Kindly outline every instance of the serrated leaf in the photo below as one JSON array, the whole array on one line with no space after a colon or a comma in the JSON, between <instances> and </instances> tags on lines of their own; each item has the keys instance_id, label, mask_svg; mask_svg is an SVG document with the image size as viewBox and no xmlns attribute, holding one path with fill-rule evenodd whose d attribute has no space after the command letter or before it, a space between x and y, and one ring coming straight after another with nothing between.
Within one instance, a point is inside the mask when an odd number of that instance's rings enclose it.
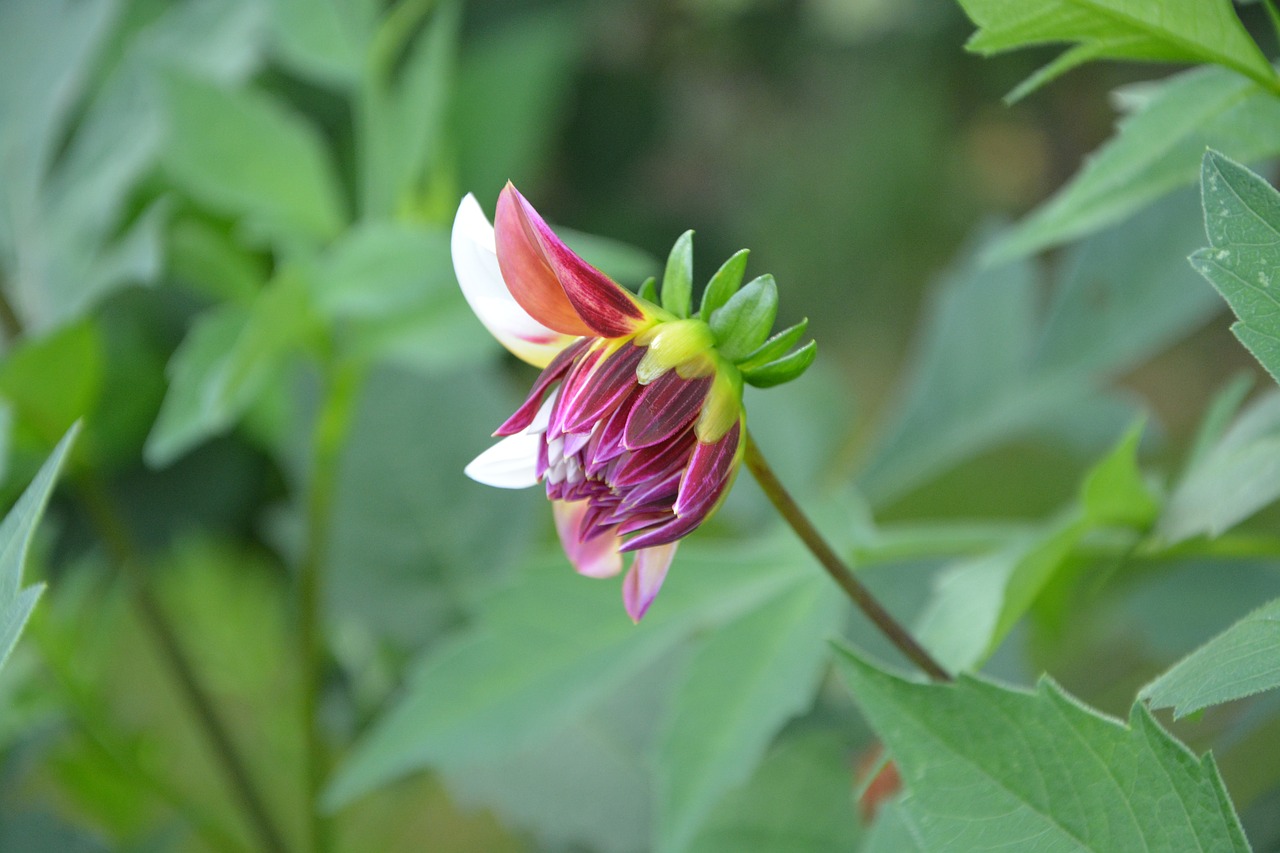
<instances>
[{"instance_id":1,"label":"serrated leaf","mask_svg":"<svg viewBox=\"0 0 1280 853\"><path fill-rule=\"evenodd\" d=\"M669 255L665 269L661 290L662 308L681 318L686 318L690 315L692 297L693 249L692 245L693 231L689 230L683 233L676 241Z\"/></svg>"},{"instance_id":2,"label":"serrated leaf","mask_svg":"<svg viewBox=\"0 0 1280 853\"><path fill-rule=\"evenodd\" d=\"M1162 730L1141 704L1135 704L1127 726L1098 713L1069 696L1046 677L1033 693L1004 687L966 675L951 684L916 684L886 673L846 650L836 655L855 700L894 757L908 793L904 801L925 850L1035 849L1039 851L1184 851L1188 849L1244 851L1250 850L1211 757L1200 759Z\"/></svg>"},{"instance_id":3,"label":"serrated leaf","mask_svg":"<svg viewBox=\"0 0 1280 853\"><path fill-rule=\"evenodd\" d=\"M280 371L286 355L305 336L312 318L305 284L293 273L285 272L247 307L230 303L208 311L195 322L168 365L169 388L144 448L144 459L154 467L166 465L201 442L230 428Z\"/></svg>"},{"instance_id":4,"label":"serrated leaf","mask_svg":"<svg viewBox=\"0 0 1280 853\"><path fill-rule=\"evenodd\" d=\"M756 367L760 367L787 354L796 343L803 337L808 325L808 317L800 322L774 335L758 348L742 359L737 366L742 370L749 370Z\"/></svg>"},{"instance_id":5,"label":"serrated leaf","mask_svg":"<svg viewBox=\"0 0 1280 853\"><path fill-rule=\"evenodd\" d=\"M1277 78L1266 59L1238 19L1229 0L1045 0L1031 5L1017 0L960 0L961 5L979 28L967 45L970 50L985 54L1045 43L1076 43L1090 47L1097 57L1161 61L1202 62L1224 65L1274 88Z\"/></svg>"},{"instance_id":6,"label":"serrated leaf","mask_svg":"<svg viewBox=\"0 0 1280 853\"><path fill-rule=\"evenodd\" d=\"M730 298L724 305L710 316L708 322L716 340L717 349L721 355L734 362L758 348L768 337L777 313L778 297L776 284L772 276L766 274L751 281Z\"/></svg>"},{"instance_id":7,"label":"serrated leaf","mask_svg":"<svg viewBox=\"0 0 1280 853\"><path fill-rule=\"evenodd\" d=\"M1076 175L1060 190L991 247L986 256L991 263L1031 253L1076 239L1119 221L1168 192L1196 181L1205 147L1219 149L1242 161L1258 160L1280 152L1280 98L1256 84L1227 69L1210 67L1187 71L1150 88L1139 108L1119 121L1115 135L1089 157Z\"/></svg>"},{"instance_id":8,"label":"serrated leaf","mask_svg":"<svg viewBox=\"0 0 1280 853\"><path fill-rule=\"evenodd\" d=\"M659 739L657 755L658 850L684 850L723 794L747 779L783 722L810 706L828 655L826 640L838 632L845 605L826 580L814 574L713 634L695 653L681 685L677 689Z\"/></svg>"},{"instance_id":9,"label":"serrated leaf","mask_svg":"<svg viewBox=\"0 0 1280 853\"><path fill-rule=\"evenodd\" d=\"M6 661L43 589L43 583L20 589L26 557L36 528L42 516L60 469L79 431L77 423L67 431L18 501L0 524L0 667Z\"/></svg>"},{"instance_id":10,"label":"serrated leaf","mask_svg":"<svg viewBox=\"0 0 1280 853\"><path fill-rule=\"evenodd\" d=\"M1168 543L1176 543L1198 535L1218 536L1280 497L1280 393L1272 392L1247 407L1213 445L1205 449L1174 489L1159 523L1158 532Z\"/></svg>"},{"instance_id":11,"label":"serrated leaf","mask_svg":"<svg viewBox=\"0 0 1280 853\"><path fill-rule=\"evenodd\" d=\"M522 573L518 582L488 599L473 627L436 648L421 663L405 691L356 746L329 786L324 802L335 808L408 772L427 766L453 766L491 760L524 747L589 707L698 627L734 618L795 581L794 561L779 559L778 554L794 554L794 544L757 543L751 552L709 554L684 547L659 599L638 630L626 617L618 599L617 582L588 580L573 574L559 554Z\"/></svg>"},{"instance_id":12,"label":"serrated leaf","mask_svg":"<svg viewBox=\"0 0 1280 853\"><path fill-rule=\"evenodd\" d=\"M704 290L698 315L705 320L726 303L740 288L745 272L750 251L743 248L726 260L712 277Z\"/></svg>"},{"instance_id":13,"label":"serrated leaf","mask_svg":"<svg viewBox=\"0 0 1280 853\"><path fill-rule=\"evenodd\" d=\"M1231 329L1273 377L1280 381L1280 299L1272 289L1280 285L1280 194L1264 179L1221 154L1211 150L1204 155L1201 180L1206 228L1212 248L1197 251L1191 258L1192 265L1218 290L1240 320Z\"/></svg>"},{"instance_id":14,"label":"serrated leaf","mask_svg":"<svg viewBox=\"0 0 1280 853\"><path fill-rule=\"evenodd\" d=\"M170 124L162 158L165 169L179 186L220 213L240 217L256 237L288 243L299 239L322 241L336 235L346 218L336 178L327 151L313 127L272 98L253 90L224 88L175 71L163 79Z\"/></svg>"},{"instance_id":15,"label":"serrated leaf","mask_svg":"<svg viewBox=\"0 0 1280 853\"><path fill-rule=\"evenodd\" d=\"M1280 686L1280 598L1257 609L1188 655L1141 691L1140 696L1156 708L1173 707L1175 717L1181 717L1207 707L1238 699Z\"/></svg>"},{"instance_id":16,"label":"serrated leaf","mask_svg":"<svg viewBox=\"0 0 1280 853\"><path fill-rule=\"evenodd\" d=\"M791 354L758 367L742 370L744 381L753 386L763 388L773 387L794 380L804 373L816 358L816 341L810 341L808 344Z\"/></svg>"}]
</instances>

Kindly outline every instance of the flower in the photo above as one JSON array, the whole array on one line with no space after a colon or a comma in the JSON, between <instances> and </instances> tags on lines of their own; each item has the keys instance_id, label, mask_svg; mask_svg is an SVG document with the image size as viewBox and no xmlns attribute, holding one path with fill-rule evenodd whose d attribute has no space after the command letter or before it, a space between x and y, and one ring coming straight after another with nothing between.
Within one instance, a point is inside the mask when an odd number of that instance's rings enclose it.
<instances>
[{"instance_id":1,"label":"flower","mask_svg":"<svg viewBox=\"0 0 1280 853\"><path fill-rule=\"evenodd\" d=\"M568 248L520 193L509 183L500 195L493 227L470 194L461 201L452 232L454 268L464 295L484 326L514 355L542 369L526 401L493 433L503 438L465 468L472 480L507 489L544 483L564 551L578 572L595 578L620 574L626 552L636 554L623 583L624 606L634 621L642 619L662 585L680 540L701 525L721 503L735 477L745 449L744 381L766 386L798 376L814 358L814 343L786 356L804 331L804 322L765 342L776 312L776 285L765 275L739 289L746 260L745 250L729 260L706 289L700 313L690 317L691 232L678 241L664 279L661 304L650 281L639 295L630 293Z\"/></svg>"}]
</instances>

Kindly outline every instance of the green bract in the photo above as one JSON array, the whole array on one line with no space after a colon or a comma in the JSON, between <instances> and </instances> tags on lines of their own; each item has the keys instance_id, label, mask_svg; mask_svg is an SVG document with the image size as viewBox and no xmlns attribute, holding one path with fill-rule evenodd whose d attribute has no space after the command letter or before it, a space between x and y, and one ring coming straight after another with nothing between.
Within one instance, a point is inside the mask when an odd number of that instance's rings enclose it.
<instances>
[{"instance_id":1,"label":"green bract","mask_svg":"<svg viewBox=\"0 0 1280 853\"><path fill-rule=\"evenodd\" d=\"M649 278L637 289L640 297L656 304L677 318L700 320L710 328L716 350L722 358L735 365L746 383L758 387L771 387L791 381L805 372L816 356L816 342L811 340L793 352L807 329L808 318L770 337L778 309L777 285L772 275L762 275L743 285L749 251L743 248L726 260L704 287L699 311L692 313L693 231L687 231L677 239L668 257L660 294L655 279Z\"/></svg>"}]
</instances>

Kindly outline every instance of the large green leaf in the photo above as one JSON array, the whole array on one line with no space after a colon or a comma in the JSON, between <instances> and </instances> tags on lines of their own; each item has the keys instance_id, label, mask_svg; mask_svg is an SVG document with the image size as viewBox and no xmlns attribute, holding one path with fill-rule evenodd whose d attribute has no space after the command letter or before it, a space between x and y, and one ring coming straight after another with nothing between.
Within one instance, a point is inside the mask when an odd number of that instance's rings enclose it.
<instances>
[{"instance_id":1,"label":"large green leaf","mask_svg":"<svg viewBox=\"0 0 1280 853\"><path fill-rule=\"evenodd\" d=\"M1244 162L1271 156L1280 151L1280 101L1275 94L1227 69L1208 67L1191 70L1160 83L1125 92L1137 107L1118 124L1116 135L1093 154L1067 184L988 250L987 259L998 261L1064 243L1120 221L1167 192L1196 181L1205 147L1219 149Z\"/></svg>"},{"instance_id":2,"label":"large green leaf","mask_svg":"<svg viewBox=\"0 0 1280 853\"><path fill-rule=\"evenodd\" d=\"M617 581L593 581L576 576L559 554L527 569L516 583L486 600L473 627L437 647L419 666L402 695L361 740L331 782L326 801L337 807L384 783L424 766L453 766L491 760L527 746L590 707L698 627L721 622L764 600L795 580L795 559L779 559L794 547L760 543L749 552L728 553L718 548L714 554L684 547L658 601L637 629L620 607Z\"/></svg>"},{"instance_id":3,"label":"large green leaf","mask_svg":"<svg viewBox=\"0 0 1280 853\"><path fill-rule=\"evenodd\" d=\"M0 667L6 661L44 588L44 583L21 588L22 573L35 530L42 516L60 469L79 431L79 425L74 425L60 441L17 503L0 524Z\"/></svg>"},{"instance_id":4,"label":"large green leaf","mask_svg":"<svg viewBox=\"0 0 1280 853\"><path fill-rule=\"evenodd\" d=\"M1015 0L959 0L962 6L979 28L967 45L971 50L988 55L1025 46L1053 43L1072 43L1076 45L1020 87L1018 94L1023 94L1087 60L1102 58L1214 63L1225 66L1276 89L1276 75L1235 14L1230 0L1045 0L1033 4Z\"/></svg>"},{"instance_id":5,"label":"large green leaf","mask_svg":"<svg viewBox=\"0 0 1280 853\"><path fill-rule=\"evenodd\" d=\"M1206 227L1211 247L1197 252L1191 258L1192 265L1214 285L1240 320L1231 327L1233 332L1275 379L1280 382L1280 300L1273 289L1280 285L1280 195L1267 181L1220 153L1209 151L1204 155L1201 181Z\"/></svg>"},{"instance_id":6,"label":"large green leaf","mask_svg":"<svg viewBox=\"0 0 1280 853\"><path fill-rule=\"evenodd\" d=\"M287 356L309 331L312 318L306 285L296 273L284 272L247 307L232 302L206 312L195 322L168 365L169 390L144 448L144 458L153 466L164 466L201 442L230 428L281 372Z\"/></svg>"},{"instance_id":7,"label":"large green leaf","mask_svg":"<svg viewBox=\"0 0 1280 853\"><path fill-rule=\"evenodd\" d=\"M1199 455L1171 495L1159 523L1158 533L1171 544L1199 535L1218 536L1280 497L1280 394L1272 393L1251 404L1216 441Z\"/></svg>"},{"instance_id":8,"label":"large green leaf","mask_svg":"<svg viewBox=\"0 0 1280 853\"><path fill-rule=\"evenodd\" d=\"M1109 454L1092 467L1082 484L1077 505L1039 530L1015 537L998 551L961 560L938 575L935 593L922 616L917 636L944 665L954 671L978 666L989 657L1066 563L1081 540L1092 531L1109 526L1128 526L1143 531L1160 508L1142 480L1136 458L1141 426L1132 428Z\"/></svg>"},{"instance_id":9,"label":"large green leaf","mask_svg":"<svg viewBox=\"0 0 1280 853\"><path fill-rule=\"evenodd\" d=\"M939 852L999 849L1050 851L1245 851L1249 848L1211 757L1200 759L1163 731L1141 704L1135 704L1128 726L1103 716L1069 696L1046 678L1035 692L1025 692L964 675L952 684L916 684L887 673L847 651L837 656L854 698L897 762L908 794L902 808L923 848Z\"/></svg>"},{"instance_id":10,"label":"large green leaf","mask_svg":"<svg viewBox=\"0 0 1280 853\"><path fill-rule=\"evenodd\" d=\"M783 722L809 707L829 654L826 642L838 633L846 607L837 590L824 578L815 574L712 635L695 653L669 707L656 758L658 785L658 850L684 850L723 793L746 780Z\"/></svg>"},{"instance_id":11,"label":"large green leaf","mask_svg":"<svg viewBox=\"0 0 1280 853\"><path fill-rule=\"evenodd\" d=\"M1280 686L1280 598L1259 608L1193 652L1143 689L1140 695L1155 707L1173 707L1175 716L1181 717L1211 705L1227 702Z\"/></svg>"},{"instance_id":12,"label":"large green leaf","mask_svg":"<svg viewBox=\"0 0 1280 853\"><path fill-rule=\"evenodd\" d=\"M1095 414L1109 402L1100 391L1104 380L1152 355L1203 322L1216 308L1215 301L1180 260L1200 240L1201 219L1189 195L1176 194L1121 226L1085 241L1063 258L1045 316L1038 316L1035 268L1025 260L990 268L973 258L943 281L921 332L909 379L902 381L903 393L859 481L875 502L890 501L957 463L1014 436L1052 429L1056 436L1075 422L1091 429L1090 419L1072 419L1086 409Z\"/></svg>"},{"instance_id":13,"label":"large green leaf","mask_svg":"<svg viewBox=\"0 0 1280 853\"><path fill-rule=\"evenodd\" d=\"M327 83L352 86L358 81L365 66L367 51L377 22L378 4L371 0L271 0L272 20L275 39L275 51L286 64L310 78Z\"/></svg>"},{"instance_id":14,"label":"large green leaf","mask_svg":"<svg viewBox=\"0 0 1280 853\"><path fill-rule=\"evenodd\" d=\"M255 237L289 244L299 239L317 241L333 237L342 226L346 214L329 156L314 128L277 101L251 89L222 87L176 71L164 78L169 123L162 162L172 179L197 199L220 213L242 218Z\"/></svg>"},{"instance_id":15,"label":"large green leaf","mask_svg":"<svg viewBox=\"0 0 1280 853\"><path fill-rule=\"evenodd\" d=\"M827 732L811 731L784 737L768 753L750 782L724 797L689 848L696 853L738 853L747 849L756 853L822 853L853 849L859 834L857 818L849 794L851 775L846 746Z\"/></svg>"}]
</instances>

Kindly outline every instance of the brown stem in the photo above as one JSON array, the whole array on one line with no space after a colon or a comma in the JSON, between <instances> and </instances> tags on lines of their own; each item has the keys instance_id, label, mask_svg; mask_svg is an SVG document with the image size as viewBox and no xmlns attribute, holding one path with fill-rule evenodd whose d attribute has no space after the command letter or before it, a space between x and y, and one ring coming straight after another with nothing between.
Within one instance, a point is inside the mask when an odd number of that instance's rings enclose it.
<instances>
[{"instance_id":1,"label":"brown stem","mask_svg":"<svg viewBox=\"0 0 1280 853\"><path fill-rule=\"evenodd\" d=\"M878 601L856 577L827 543L779 480L761 453L750 432L746 433L745 464L771 502L797 535L851 600L902 653L933 679L939 681L951 681L952 677Z\"/></svg>"}]
</instances>

